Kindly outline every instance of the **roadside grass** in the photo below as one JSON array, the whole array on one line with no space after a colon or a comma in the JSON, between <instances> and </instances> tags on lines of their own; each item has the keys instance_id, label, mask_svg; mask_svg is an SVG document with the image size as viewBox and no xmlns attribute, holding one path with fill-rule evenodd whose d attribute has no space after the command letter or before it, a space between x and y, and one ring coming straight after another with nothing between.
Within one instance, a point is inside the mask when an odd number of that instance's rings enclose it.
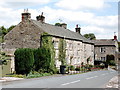
<instances>
[{"instance_id":1,"label":"roadside grass","mask_svg":"<svg viewBox=\"0 0 120 90\"><path fill-rule=\"evenodd\" d=\"M31 73L26 76L27 79L32 78L36 78L46 76L50 76L54 74L50 73L35 73L33 74Z\"/></svg>"},{"instance_id":2,"label":"roadside grass","mask_svg":"<svg viewBox=\"0 0 120 90\"><path fill-rule=\"evenodd\" d=\"M57 74L49 73L41 73L34 71L36 72L31 72L26 76L27 75L17 74L13 74L5 75L5 77L11 77L22 78L26 79L35 78L47 76L55 75ZM82 71L69 73L63 74L64 75L72 75L81 74L93 71L103 70L107 70L105 69L95 69L97 70L86 71Z\"/></svg>"},{"instance_id":3,"label":"roadside grass","mask_svg":"<svg viewBox=\"0 0 120 90\"><path fill-rule=\"evenodd\" d=\"M36 78L40 77L54 75L51 73L36 73L32 74L34 73L30 73L26 76L27 75L17 74L9 74L4 76L6 77L10 77L23 78L28 79L32 78Z\"/></svg>"},{"instance_id":4,"label":"roadside grass","mask_svg":"<svg viewBox=\"0 0 120 90\"><path fill-rule=\"evenodd\" d=\"M16 74L8 74L10 75L5 75L5 77L11 77L22 78L26 78L26 75L24 75L18 74L20 75Z\"/></svg>"}]
</instances>

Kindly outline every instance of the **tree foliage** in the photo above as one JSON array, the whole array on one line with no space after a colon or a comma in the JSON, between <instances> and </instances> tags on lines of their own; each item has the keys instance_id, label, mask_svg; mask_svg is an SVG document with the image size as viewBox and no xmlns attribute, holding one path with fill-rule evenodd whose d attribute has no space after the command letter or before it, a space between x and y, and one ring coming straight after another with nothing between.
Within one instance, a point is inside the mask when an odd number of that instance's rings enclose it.
<instances>
[{"instance_id":1,"label":"tree foliage","mask_svg":"<svg viewBox=\"0 0 120 90\"><path fill-rule=\"evenodd\" d=\"M28 48L19 48L21 49L17 49L15 52L15 70L17 74L27 74L32 70L34 62L34 57L33 50Z\"/></svg>"},{"instance_id":2,"label":"tree foliage","mask_svg":"<svg viewBox=\"0 0 120 90\"><path fill-rule=\"evenodd\" d=\"M13 25L8 28L6 28L3 26L0 27L0 42L3 42L4 40L4 36L16 26L14 25Z\"/></svg>"},{"instance_id":3,"label":"tree foliage","mask_svg":"<svg viewBox=\"0 0 120 90\"><path fill-rule=\"evenodd\" d=\"M51 55L49 49L47 49L43 47L39 48L34 51L34 55L35 63L34 64L36 72L37 71L42 70L42 72L50 72L51 70L50 69L51 59Z\"/></svg>"},{"instance_id":4,"label":"tree foliage","mask_svg":"<svg viewBox=\"0 0 120 90\"><path fill-rule=\"evenodd\" d=\"M62 65L65 65L66 63L65 56L66 58L66 43L64 39L60 39L59 42L59 60L61 61Z\"/></svg>"},{"instance_id":5,"label":"tree foliage","mask_svg":"<svg viewBox=\"0 0 120 90\"><path fill-rule=\"evenodd\" d=\"M110 65L115 65L115 59L114 55L107 55L106 58L106 63Z\"/></svg>"},{"instance_id":6,"label":"tree foliage","mask_svg":"<svg viewBox=\"0 0 120 90\"><path fill-rule=\"evenodd\" d=\"M94 34L92 33L88 33L90 34L84 34L83 36L86 38L91 40L95 40L96 38Z\"/></svg>"},{"instance_id":7,"label":"tree foliage","mask_svg":"<svg viewBox=\"0 0 120 90\"><path fill-rule=\"evenodd\" d=\"M56 73L56 69L57 71L55 64L55 51L54 46L52 42L52 37L47 34L48 33L43 33L42 38L42 47L48 50L48 53L50 53L50 65L49 70L54 73Z\"/></svg>"},{"instance_id":8,"label":"tree foliage","mask_svg":"<svg viewBox=\"0 0 120 90\"><path fill-rule=\"evenodd\" d=\"M55 23L55 26L61 26L61 24L59 23Z\"/></svg>"}]
</instances>

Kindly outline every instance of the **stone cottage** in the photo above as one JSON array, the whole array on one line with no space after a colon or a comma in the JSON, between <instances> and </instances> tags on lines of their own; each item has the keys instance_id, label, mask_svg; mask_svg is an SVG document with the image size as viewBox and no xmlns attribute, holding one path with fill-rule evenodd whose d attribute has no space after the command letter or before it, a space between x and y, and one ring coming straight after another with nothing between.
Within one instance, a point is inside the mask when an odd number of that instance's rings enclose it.
<instances>
[{"instance_id":1,"label":"stone cottage","mask_svg":"<svg viewBox=\"0 0 120 90\"><path fill-rule=\"evenodd\" d=\"M47 33L52 36L52 38L55 50L56 56L55 55L56 63L56 67L60 68L61 63L58 59L58 55L59 51L58 47L59 39L62 38L66 41L66 60L67 64L76 65L74 66L79 65L83 62L84 62L84 64L90 63L88 64L94 65L94 43L91 41L83 37L80 32L81 28L76 25L75 32L71 31L72 30L67 29L67 24L63 23L62 25L61 23L61 27L53 25L46 23L45 22L45 18L43 15L43 13L35 18L38 20L35 20L31 19L31 15L28 11L24 11L26 12L22 13L22 21L12 30L4 37L5 41L5 42L3 47L5 52L11 51L9 52L12 52L7 54L11 54L12 59L12 63L11 68L12 72L15 70L14 65L14 51L18 48L39 48L41 44L41 37L42 33L46 32ZM87 60L89 57L89 63Z\"/></svg>"},{"instance_id":2,"label":"stone cottage","mask_svg":"<svg viewBox=\"0 0 120 90\"><path fill-rule=\"evenodd\" d=\"M100 39L94 40L95 46L95 61L105 61L109 59L108 57L109 57L110 55L111 59L116 60L117 63L118 59L118 44L117 37L115 34L114 39Z\"/></svg>"}]
</instances>

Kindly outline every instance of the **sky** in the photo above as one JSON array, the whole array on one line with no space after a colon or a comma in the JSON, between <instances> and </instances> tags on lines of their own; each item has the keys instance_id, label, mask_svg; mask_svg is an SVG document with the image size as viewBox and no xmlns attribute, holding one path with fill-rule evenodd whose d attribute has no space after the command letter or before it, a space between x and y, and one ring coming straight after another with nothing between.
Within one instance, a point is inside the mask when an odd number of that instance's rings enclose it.
<instances>
[{"instance_id":1,"label":"sky","mask_svg":"<svg viewBox=\"0 0 120 90\"><path fill-rule=\"evenodd\" d=\"M94 33L97 39L113 39L114 35L114 32L117 32L115 33L118 37L118 34L120 34L120 30L118 33L118 1L120 0L0 0L0 26L4 26L7 28L12 25L17 25L20 21L21 23L21 13L23 13L25 8L26 10L28 7L28 10L31 14L31 18L36 20L36 16L41 15L42 11L45 18L45 22L50 24L61 23L65 23L67 24L67 28L73 31L75 31L76 24L78 24L81 29L81 33L82 35L88 33ZM117 38L120 40L120 37Z\"/></svg>"}]
</instances>

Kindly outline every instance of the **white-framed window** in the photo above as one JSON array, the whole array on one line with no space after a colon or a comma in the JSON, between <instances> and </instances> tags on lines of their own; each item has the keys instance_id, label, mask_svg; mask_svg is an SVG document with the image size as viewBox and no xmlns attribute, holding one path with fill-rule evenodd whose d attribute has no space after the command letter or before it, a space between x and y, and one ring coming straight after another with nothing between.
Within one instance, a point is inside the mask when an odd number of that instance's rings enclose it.
<instances>
[{"instance_id":1,"label":"white-framed window","mask_svg":"<svg viewBox=\"0 0 120 90\"><path fill-rule=\"evenodd\" d=\"M105 47L101 47L100 50L101 53L105 53L106 50Z\"/></svg>"},{"instance_id":2,"label":"white-framed window","mask_svg":"<svg viewBox=\"0 0 120 90\"><path fill-rule=\"evenodd\" d=\"M105 57L101 57L101 61L105 61L106 58Z\"/></svg>"},{"instance_id":3,"label":"white-framed window","mask_svg":"<svg viewBox=\"0 0 120 90\"><path fill-rule=\"evenodd\" d=\"M58 47L58 41L54 41L54 48L57 49Z\"/></svg>"}]
</instances>

